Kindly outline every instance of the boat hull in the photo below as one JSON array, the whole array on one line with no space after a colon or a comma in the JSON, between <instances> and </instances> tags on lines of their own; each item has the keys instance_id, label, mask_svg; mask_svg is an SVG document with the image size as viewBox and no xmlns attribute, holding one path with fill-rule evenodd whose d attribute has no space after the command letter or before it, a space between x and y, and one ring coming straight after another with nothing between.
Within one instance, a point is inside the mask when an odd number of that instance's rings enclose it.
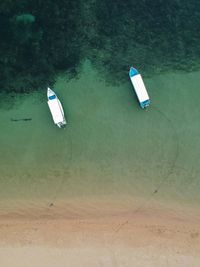
<instances>
[{"instance_id":1,"label":"boat hull","mask_svg":"<svg viewBox=\"0 0 200 267\"><path fill-rule=\"evenodd\" d=\"M60 101L54 92L54 91L49 88L47 90L47 95L48 101L47 101L52 117L55 124L60 128L65 126L66 125L66 121L63 109Z\"/></svg>"},{"instance_id":2,"label":"boat hull","mask_svg":"<svg viewBox=\"0 0 200 267\"><path fill-rule=\"evenodd\" d=\"M141 107L143 109L149 106L150 104L150 99L143 81L142 77L139 73L135 68L131 67L129 72L129 76L133 86L139 102Z\"/></svg>"}]
</instances>

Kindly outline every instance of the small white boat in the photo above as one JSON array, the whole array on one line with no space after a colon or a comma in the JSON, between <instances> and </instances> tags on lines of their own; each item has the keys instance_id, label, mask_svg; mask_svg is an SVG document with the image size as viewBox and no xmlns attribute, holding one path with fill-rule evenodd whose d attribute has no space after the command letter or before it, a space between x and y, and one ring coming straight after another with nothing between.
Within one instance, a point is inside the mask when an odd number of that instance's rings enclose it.
<instances>
[{"instance_id":1,"label":"small white boat","mask_svg":"<svg viewBox=\"0 0 200 267\"><path fill-rule=\"evenodd\" d=\"M47 90L47 96L48 102L47 102L54 122L59 128L64 127L66 124L66 122L63 109L61 104L54 91L52 90L48 87Z\"/></svg>"},{"instance_id":2,"label":"small white boat","mask_svg":"<svg viewBox=\"0 0 200 267\"><path fill-rule=\"evenodd\" d=\"M150 104L150 99L144 84L141 76L137 70L135 68L131 67L129 72L129 76L131 80L133 86L135 90L138 100L140 104L141 108L143 108L143 109L149 106Z\"/></svg>"}]
</instances>

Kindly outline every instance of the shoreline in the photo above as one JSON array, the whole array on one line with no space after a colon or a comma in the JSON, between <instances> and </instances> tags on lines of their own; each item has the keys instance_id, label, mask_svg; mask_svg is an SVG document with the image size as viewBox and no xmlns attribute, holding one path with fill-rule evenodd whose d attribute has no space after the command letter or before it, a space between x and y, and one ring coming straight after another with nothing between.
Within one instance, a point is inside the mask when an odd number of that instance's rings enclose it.
<instances>
[{"instance_id":1,"label":"shoreline","mask_svg":"<svg viewBox=\"0 0 200 267\"><path fill-rule=\"evenodd\" d=\"M34 198L24 199L1 199L0 204L0 220L12 218L21 220L22 219L42 219L47 217L51 219L88 219L95 218L100 216L107 217L133 216L139 214L150 213L153 211L157 213L171 215L175 214L186 219L186 214L191 215L196 220L200 219L200 212L198 206L186 202L170 201L164 199L160 196L143 198L145 197L125 195L121 194L121 195L90 196L58 198L54 199L44 198L39 199Z\"/></svg>"}]
</instances>

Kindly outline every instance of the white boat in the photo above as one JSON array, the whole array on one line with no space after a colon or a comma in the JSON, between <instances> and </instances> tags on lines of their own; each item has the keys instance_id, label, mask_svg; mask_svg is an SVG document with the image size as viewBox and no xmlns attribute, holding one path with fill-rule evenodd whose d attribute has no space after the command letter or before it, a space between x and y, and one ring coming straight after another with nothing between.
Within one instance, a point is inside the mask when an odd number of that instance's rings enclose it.
<instances>
[{"instance_id":1,"label":"white boat","mask_svg":"<svg viewBox=\"0 0 200 267\"><path fill-rule=\"evenodd\" d=\"M66 124L66 122L63 109L61 104L58 98L53 90L51 90L48 86L47 90L47 94L48 102L47 102L54 122L59 128L64 127Z\"/></svg>"},{"instance_id":2,"label":"white boat","mask_svg":"<svg viewBox=\"0 0 200 267\"><path fill-rule=\"evenodd\" d=\"M141 76L137 70L135 68L131 67L129 72L129 76L131 80L132 84L134 88L139 102L141 107L144 108L148 107L150 104L150 99L144 84Z\"/></svg>"}]
</instances>

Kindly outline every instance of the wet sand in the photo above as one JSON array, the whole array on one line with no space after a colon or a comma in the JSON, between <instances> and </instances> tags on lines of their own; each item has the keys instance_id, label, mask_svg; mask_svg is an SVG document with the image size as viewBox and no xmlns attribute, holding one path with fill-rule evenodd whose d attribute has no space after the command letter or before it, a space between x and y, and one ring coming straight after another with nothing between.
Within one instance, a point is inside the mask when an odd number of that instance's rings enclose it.
<instances>
[{"instance_id":1,"label":"wet sand","mask_svg":"<svg viewBox=\"0 0 200 267\"><path fill-rule=\"evenodd\" d=\"M82 266L150 266L199 266L200 262L200 214L197 210L185 209L161 206L156 203L146 206L139 210L131 202L124 199L107 199L101 200L90 199L84 200L73 199L58 202L56 206L51 205L48 207L42 206L23 208L0 216L0 251L1 265L5 267L10 266L28 266L32 267L41 266Z\"/></svg>"}]
</instances>

